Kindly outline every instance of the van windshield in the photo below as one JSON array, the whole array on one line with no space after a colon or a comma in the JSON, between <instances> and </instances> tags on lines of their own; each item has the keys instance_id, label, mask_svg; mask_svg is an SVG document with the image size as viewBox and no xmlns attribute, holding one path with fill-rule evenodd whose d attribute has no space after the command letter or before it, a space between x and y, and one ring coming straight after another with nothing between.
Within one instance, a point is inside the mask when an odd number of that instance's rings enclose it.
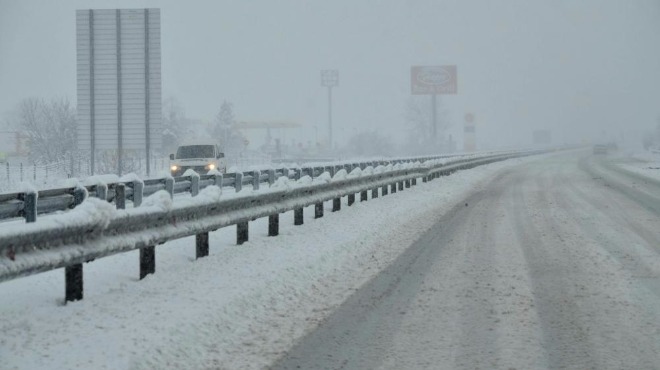
<instances>
[{"instance_id":1,"label":"van windshield","mask_svg":"<svg viewBox=\"0 0 660 370\"><path fill-rule=\"evenodd\" d=\"M178 148L176 156L177 159L204 158L214 158L214 145L191 145L189 146L182 146Z\"/></svg>"}]
</instances>

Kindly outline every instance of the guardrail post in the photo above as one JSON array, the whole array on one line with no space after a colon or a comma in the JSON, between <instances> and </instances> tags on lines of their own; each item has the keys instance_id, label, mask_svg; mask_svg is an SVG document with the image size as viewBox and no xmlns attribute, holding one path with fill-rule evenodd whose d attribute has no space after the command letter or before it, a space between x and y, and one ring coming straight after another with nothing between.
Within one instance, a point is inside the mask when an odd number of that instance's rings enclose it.
<instances>
[{"instance_id":1,"label":"guardrail post","mask_svg":"<svg viewBox=\"0 0 660 370\"><path fill-rule=\"evenodd\" d=\"M126 207L126 194L125 190L126 186L124 183L117 183L115 186L115 200L116 208L119 209L125 209Z\"/></svg>"},{"instance_id":2,"label":"guardrail post","mask_svg":"<svg viewBox=\"0 0 660 370\"><path fill-rule=\"evenodd\" d=\"M139 249L139 278L140 280L144 279L147 275L155 273L155 246L147 246ZM144 192L144 183L140 181L134 181L133 186L133 206L138 207L142 204ZM165 179L165 184L166 190L172 197L173 195L174 179L170 177Z\"/></svg>"},{"instance_id":3,"label":"guardrail post","mask_svg":"<svg viewBox=\"0 0 660 370\"><path fill-rule=\"evenodd\" d=\"M388 195L388 185L383 185L381 191L383 196L384 196Z\"/></svg>"},{"instance_id":4,"label":"guardrail post","mask_svg":"<svg viewBox=\"0 0 660 370\"><path fill-rule=\"evenodd\" d=\"M235 174L235 182L234 184L236 194L242 190L243 180L243 173L238 172L236 173Z\"/></svg>"},{"instance_id":5,"label":"guardrail post","mask_svg":"<svg viewBox=\"0 0 660 370\"><path fill-rule=\"evenodd\" d=\"M65 267L65 303L68 302L82 300L83 298L83 268L82 264L77 264Z\"/></svg>"},{"instance_id":6,"label":"guardrail post","mask_svg":"<svg viewBox=\"0 0 660 370\"><path fill-rule=\"evenodd\" d=\"M399 191L403 191L404 189L404 181L400 181L398 184L398 189Z\"/></svg>"},{"instance_id":7,"label":"guardrail post","mask_svg":"<svg viewBox=\"0 0 660 370\"><path fill-rule=\"evenodd\" d=\"M65 267L65 303L73 301L82 300L83 298L83 264L75 264L70 266ZM81 204L84 200L85 196L85 190L79 187L74 190L74 207Z\"/></svg>"},{"instance_id":8,"label":"guardrail post","mask_svg":"<svg viewBox=\"0 0 660 370\"><path fill-rule=\"evenodd\" d=\"M249 237L249 228L248 221L243 221L245 222L240 222L236 224L237 228L237 244L240 245L248 241Z\"/></svg>"},{"instance_id":9,"label":"guardrail post","mask_svg":"<svg viewBox=\"0 0 660 370\"><path fill-rule=\"evenodd\" d=\"M95 188L97 198L103 200L107 200L107 198L108 188L106 184L97 184Z\"/></svg>"},{"instance_id":10,"label":"guardrail post","mask_svg":"<svg viewBox=\"0 0 660 370\"><path fill-rule=\"evenodd\" d=\"M377 198L378 198L378 187L372 189L372 199Z\"/></svg>"},{"instance_id":11,"label":"guardrail post","mask_svg":"<svg viewBox=\"0 0 660 370\"><path fill-rule=\"evenodd\" d=\"M274 169L270 169L267 171L268 175L268 180L269 186L272 186L275 182L276 178L276 174Z\"/></svg>"},{"instance_id":12,"label":"guardrail post","mask_svg":"<svg viewBox=\"0 0 660 370\"><path fill-rule=\"evenodd\" d=\"M200 176L195 174L190 176L191 178L191 196L194 197L198 195L200 190Z\"/></svg>"},{"instance_id":13,"label":"guardrail post","mask_svg":"<svg viewBox=\"0 0 660 370\"><path fill-rule=\"evenodd\" d=\"M174 192L174 178L170 177L166 177L168 178L165 178L165 190L169 193L171 198L173 198Z\"/></svg>"},{"instance_id":14,"label":"guardrail post","mask_svg":"<svg viewBox=\"0 0 660 370\"><path fill-rule=\"evenodd\" d=\"M221 174L214 174L213 179L214 177L214 185L222 189L223 185L223 175Z\"/></svg>"},{"instance_id":15,"label":"guardrail post","mask_svg":"<svg viewBox=\"0 0 660 370\"><path fill-rule=\"evenodd\" d=\"M397 192L397 183L392 183L391 186L391 193L393 194Z\"/></svg>"},{"instance_id":16,"label":"guardrail post","mask_svg":"<svg viewBox=\"0 0 660 370\"><path fill-rule=\"evenodd\" d=\"M340 211L341 209L341 198L334 198L333 201L332 212Z\"/></svg>"},{"instance_id":17,"label":"guardrail post","mask_svg":"<svg viewBox=\"0 0 660 370\"><path fill-rule=\"evenodd\" d=\"M300 168L296 168L295 170L294 168L295 174L295 175L294 179L299 181L302 176L302 169Z\"/></svg>"},{"instance_id":18,"label":"guardrail post","mask_svg":"<svg viewBox=\"0 0 660 370\"><path fill-rule=\"evenodd\" d=\"M295 209L294 210L294 225L303 225L304 221L304 209L302 208L297 208Z\"/></svg>"},{"instance_id":19,"label":"guardrail post","mask_svg":"<svg viewBox=\"0 0 660 370\"><path fill-rule=\"evenodd\" d=\"M268 236L277 236L279 233L279 214L274 214L269 216L268 223Z\"/></svg>"},{"instance_id":20,"label":"guardrail post","mask_svg":"<svg viewBox=\"0 0 660 370\"><path fill-rule=\"evenodd\" d=\"M415 177L413 178L412 178L411 182L412 186L416 186L417 184L417 178Z\"/></svg>"},{"instance_id":21,"label":"guardrail post","mask_svg":"<svg viewBox=\"0 0 660 370\"><path fill-rule=\"evenodd\" d=\"M368 199L368 191L365 190L365 191L360 192L360 198L361 202L369 200Z\"/></svg>"},{"instance_id":22,"label":"guardrail post","mask_svg":"<svg viewBox=\"0 0 660 370\"><path fill-rule=\"evenodd\" d=\"M260 172L259 170L256 170L252 171L252 186L255 191L259 190L260 184Z\"/></svg>"},{"instance_id":23,"label":"guardrail post","mask_svg":"<svg viewBox=\"0 0 660 370\"><path fill-rule=\"evenodd\" d=\"M37 216L37 209L38 193L35 191L31 191L24 194L24 200L23 198L24 206L24 216L26 223L31 223L36 222Z\"/></svg>"},{"instance_id":24,"label":"guardrail post","mask_svg":"<svg viewBox=\"0 0 660 370\"><path fill-rule=\"evenodd\" d=\"M286 178L287 179L289 179L289 174L290 172L288 168L283 168L282 171L282 176Z\"/></svg>"},{"instance_id":25,"label":"guardrail post","mask_svg":"<svg viewBox=\"0 0 660 370\"><path fill-rule=\"evenodd\" d=\"M140 281L148 275L155 273L155 246L148 246L140 249L140 263Z\"/></svg>"},{"instance_id":26,"label":"guardrail post","mask_svg":"<svg viewBox=\"0 0 660 370\"><path fill-rule=\"evenodd\" d=\"M74 208L82 203L85 199L85 189L79 186L75 188L73 192Z\"/></svg>"},{"instance_id":27,"label":"guardrail post","mask_svg":"<svg viewBox=\"0 0 660 370\"><path fill-rule=\"evenodd\" d=\"M405 186L406 188L410 188L411 186L411 181L412 180L409 179L405 180Z\"/></svg>"},{"instance_id":28,"label":"guardrail post","mask_svg":"<svg viewBox=\"0 0 660 370\"><path fill-rule=\"evenodd\" d=\"M196 239L196 259L208 256L209 254L209 232L204 232L195 235ZM193 174L191 177L191 195L194 197L198 195L200 190L200 179L199 175Z\"/></svg>"},{"instance_id":29,"label":"guardrail post","mask_svg":"<svg viewBox=\"0 0 660 370\"><path fill-rule=\"evenodd\" d=\"M324 203L322 202L315 204L315 218L318 218L316 219L323 217L324 213Z\"/></svg>"},{"instance_id":30,"label":"guardrail post","mask_svg":"<svg viewBox=\"0 0 660 370\"><path fill-rule=\"evenodd\" d=\"M350 194L347 196L348 200L348 206L350 206L354 204L355 200L355 194Z\"/></svg>"},{"instance_id":31,"label":"guardrail post","mask_svg":"<svg viewBox=\"0 0 660 370\"><path fill-rule=\"evenodd\" d=\"M196 259L197 259L208 256L209 254L209 232L205 232L203 233L196 234Z\"/></svg>"},{"instance_id":32,"label":"guardrail post","mask_svg":"<svg viewBox=\"0 0 660 370\"><path fill-rule=\"evenodd\" d=\"M338 198L334 198L332 201L332 212L340 211L341 207L341 199L340 197ZM337 166L329 166L327 168L331 178L332 180L338 171L339 170Z\"/></svg>"},{"instance_id":33,"label":"guardrail post","mask_svg":"<svg viewBox=\"0 0 660 370\"><path fill-rule=\"evenodd\" d=\"M139 207L141 204L143 200L144 188L144 183L140 181L134 181L133 184L133 207Z\"/></svg>"}]
</instances>

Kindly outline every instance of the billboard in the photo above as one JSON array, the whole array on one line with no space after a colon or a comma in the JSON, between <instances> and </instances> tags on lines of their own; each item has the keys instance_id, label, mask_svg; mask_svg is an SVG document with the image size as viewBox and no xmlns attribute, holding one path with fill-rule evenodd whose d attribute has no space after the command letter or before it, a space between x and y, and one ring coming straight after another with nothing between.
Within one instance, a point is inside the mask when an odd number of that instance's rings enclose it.
<instances>
[{"instance_id":1,"label":"billboard","mask_svg":"<svg viewBox=\"0 0 660 370\"><path fill-rule=\"evenodd\" d=\"M120 157L126 151L142 153L149 159L150 154L160 150L162 139L161 116L161 68L160 9L88 9L76 11L77 55L77 93L78 105L77 128L79 149L91 151L93 167L95 155L103 151L116 151Z\"/></svg>"},{"instance_id":2,"label":"billboard","mask_svg":"<svg viewBox=\"0 0 660 370\"><path fill-rule=\"evenodd\" d=\"M415 66L411 67L411 93L414 95L428 95L453 94L457 94L457 70L456 65L448 65L444 66Z\"/></svg>"}]
</instances>

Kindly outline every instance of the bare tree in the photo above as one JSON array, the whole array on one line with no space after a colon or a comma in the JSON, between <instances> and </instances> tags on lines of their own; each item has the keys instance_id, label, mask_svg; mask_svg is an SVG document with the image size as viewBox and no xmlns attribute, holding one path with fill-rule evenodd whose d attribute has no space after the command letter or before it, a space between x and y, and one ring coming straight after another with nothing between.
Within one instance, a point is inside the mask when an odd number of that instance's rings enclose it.
<instances>
[{"instance_id":1,"label":"bare tree","mask_svg":"<svg viewBox=\"0 0 660 370\"><path fill-rule=\"evenodd\" d=\"M222 104L219 112L216 117L214 124L211 130L211 134L219 143L223 151L235 154L240 152L245 149L244 137L235 127L236 122L232 103L225 100Z\"/></svg>"},{"instance_id":2,"label":"bare tree","mask_svg":"<svg viewBox=\"0 0 660 370\"><path fill-rule=\"evenodd\" d=\"M169 97L163 100L163 114L162 118L163 136L163 149L164 153L171 153L175 151L185 135L185 130L188 120L185 115L185 112L179 101L173 97Z\"/></svg>"},{"instance_id":3,"label":"bare tree","mask_svg":"<svg viewBox=\"0 0 660 370\"><path fill-rule=\"evenodd\" d=\"M17 111L16 126L27 134L29 154L30 159L37 162L47 163L63 159L69 154L75 151L77 147L76 128L76 109L67 98L60 98L47 101L36 98L28 98L20 102Z\"/></svg>"},{"instance_id":4,"label":"bare tree","mask_svg":"<svg viewBox=\"0 0 660 370\"><path fill-rule=\"evenodd\" d=\"M381 134L377 130L367 131L361 132L351 138L345 150L346 153L353 156L392 156L395 150L395 146L390 138Z\"/></svg>"},{"instance_id":5,"label":"bare tree","mask_svg":"<svg viewBox=\"0 0 660 370\"><path fill-rule=\"evenodd\" d=\"M405 151L411 154L415 154L436 153L444 149L445 144L444 133L450 126L447 110L443 109L441 100L438 96L436 107L437 111L436 116L436 120L438 137L434 140L432 136L432 104L429 96L411 96L407 101L406 105L405 116L404 116L408 134L406 143L404 147Z\"/></svg>"}]
</instances>

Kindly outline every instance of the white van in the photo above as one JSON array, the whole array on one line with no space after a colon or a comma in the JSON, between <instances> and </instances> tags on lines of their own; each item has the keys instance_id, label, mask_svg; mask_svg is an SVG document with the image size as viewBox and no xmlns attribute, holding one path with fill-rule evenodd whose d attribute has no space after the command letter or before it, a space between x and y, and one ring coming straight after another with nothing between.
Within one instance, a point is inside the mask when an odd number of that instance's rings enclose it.
<instances>
[{"instance_id":1,"label":"white van","mask_svg":"<svg viewBox=\"0 0 660 370\"><path fill-rule=\"evenodd\" d=\"M222 173L226 173L226 161L223 153L216 144L192 144L190 145L182 145L177 148L176 154L170 154L170 172L173 177L180 176L188 169L192 169L199 174L205 174L212 170L216 170Z\"/></svg>"}]
</instances>

